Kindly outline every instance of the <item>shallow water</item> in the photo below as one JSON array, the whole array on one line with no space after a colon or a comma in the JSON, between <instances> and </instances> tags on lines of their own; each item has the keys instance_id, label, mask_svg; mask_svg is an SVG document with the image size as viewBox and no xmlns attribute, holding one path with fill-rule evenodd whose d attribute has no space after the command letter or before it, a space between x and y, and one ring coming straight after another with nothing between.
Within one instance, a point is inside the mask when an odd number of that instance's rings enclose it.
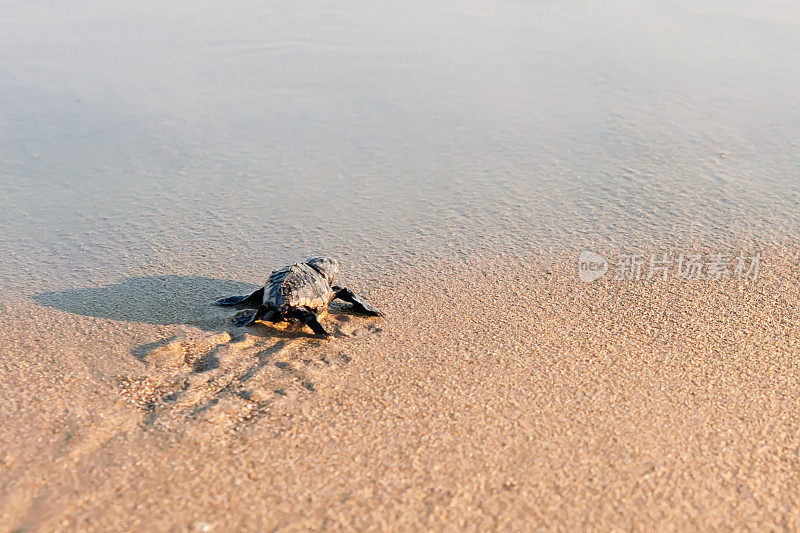
<instances>
[{"instance_id":1,"label":"shallow water","mask_svg":"<svg viewBox=\"0 0 800 533\"><path fill-rule=\"evenodd\" d=\"M321 2L248 2L233 8L208 2L2 3L0 7L0 228L0 288L30 294L154 274L179 274L254 280L269 268L319 252L340 256L345 264L389 266L455 254L656 240L676 246L715 241L775 242L800 235L800 104L800 10L791 2L706 2L702 8L687 2L484 2L406 3Z\"/></svg>"}]
</instances>

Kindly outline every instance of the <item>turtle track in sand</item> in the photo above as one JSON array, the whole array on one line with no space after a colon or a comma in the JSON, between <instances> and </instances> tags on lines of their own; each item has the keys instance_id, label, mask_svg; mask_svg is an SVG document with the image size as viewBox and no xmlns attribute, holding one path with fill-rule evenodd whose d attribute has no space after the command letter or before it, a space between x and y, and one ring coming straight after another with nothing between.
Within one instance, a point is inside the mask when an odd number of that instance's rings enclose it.
<instances>
[{"instance_id":1,"label":"turtle track in sand","mask_svg":"<svg viewBox=\"0 0 800 533\"><path fill-rule=\"evenodd\" d=\"M333 341L321 341L299 324L259 324L250 328L231 328L215 332L192 332L141 346L133 350L132 355L147 365L145 375L135 377L119 376L120 394L128 405L142 412L140 427L168 430L186 428L186 420L190 421L189 426L209 434L234 432L268 415L276 403L295 400L316 392L320 386L351 360L346 342L350 338L372 335L381 331L380 325L371 318L349 313L346 308L332 307L333 312L325 320L333 335Z\"/></svg>"}]
</instances>

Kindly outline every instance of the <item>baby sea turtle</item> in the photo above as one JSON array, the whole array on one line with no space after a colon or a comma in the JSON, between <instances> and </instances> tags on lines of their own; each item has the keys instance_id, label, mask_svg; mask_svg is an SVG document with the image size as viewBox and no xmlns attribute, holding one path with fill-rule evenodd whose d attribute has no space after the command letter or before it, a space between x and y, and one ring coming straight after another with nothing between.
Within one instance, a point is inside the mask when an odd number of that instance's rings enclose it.
<instances>
[{"instance_id":1,"label":"baby sea turtle","mask_svg":"<svg viewBox=\"0 0 800 533\"><path fill-rule=\"evenodd\" d=\"M246 296L234 296L217 300L217 306L249 306L253 311L237 313L232 322L237 326L248 326L259 320L277 323L294 319L304 322L317 334L329 339L331 336L319 321L319 316L326 312L331 301L336 298L352 303L353 309L372 316L383 316L383 313L361 299L349 289L333 285L333 281L339 269L338 262L334 259L326 257L313 257L302 263L298 263L273 271L267 281L265 286Z\"/></svg>"}]
</instances>

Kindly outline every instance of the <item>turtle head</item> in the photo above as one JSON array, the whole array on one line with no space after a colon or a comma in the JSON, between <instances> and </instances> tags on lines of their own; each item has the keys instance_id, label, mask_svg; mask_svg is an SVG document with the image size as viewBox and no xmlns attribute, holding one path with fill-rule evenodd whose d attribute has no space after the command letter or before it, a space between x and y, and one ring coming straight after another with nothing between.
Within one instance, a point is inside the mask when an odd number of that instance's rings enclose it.
<instances>
[{"instance_id":1,"label":"turtle head","mask_svg":"<svg viewBox=\"0 0 800 533\"><path fill-rule=\"evenodd\" d=\"M338 263L335 259L327 257L314 257L307 260L306 263L324 276L329 284L332 285L335 277L338 273L339 269Z\"/></svg>"}]
</instances>

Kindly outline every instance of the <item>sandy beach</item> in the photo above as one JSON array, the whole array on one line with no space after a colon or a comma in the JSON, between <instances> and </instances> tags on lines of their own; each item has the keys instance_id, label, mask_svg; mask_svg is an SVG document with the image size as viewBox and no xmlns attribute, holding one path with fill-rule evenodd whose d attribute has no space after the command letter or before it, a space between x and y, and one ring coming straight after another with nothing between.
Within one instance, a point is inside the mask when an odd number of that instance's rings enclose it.
<instances>
[{"instance_id":1,"label":"sandy beach","mask_svg":"<svg viewBox=\"0 0 800 533\"><path fill-rule=\"evenodd\" d=\"M606 281L582 284L569 257L533 257L522 273L516 260L472 258L382 279L363 291L386 308L387 319L374 319L334 310L326 320L336 337L328 343L305 333L261 325L245 334L225 322L223 311L207 303L227 282L173 276L163 287L195 286L194 317L182 324L175 303L158 312L149 307L161 292L126 291L124 284L95 292L131 313L148 313L149 321L110 319L83 294L58 297L51 306L4 298L1 348L5 355L0 391L5 420L15 419L14 431L4 431L2 522L23 530L121 530L250 529L654 529L797 528L800 522L796 393L799 332L797 248L768 250L759 282Z\"/></svg>"},{"instance_id":2,"label":"sandy beach","mask_svg":"<svg viewBox=\"0 0 800 533\"><path fill-rule=\"evenodd\" d=\"M800 106L800 10L788 3L561 2L374 2L313 0L302 5L247 0L238 4L138 2L5 3L0 12L0 532L101 531L704 531L800 529L800 364ZM383 318L365 317L340 302L322 320L334 337L326 342L298 324L232 326L233 310L212 305L218 298L257 290L274 269L318 255L334 256L342 265L339 281L387 313Z\"/></svg>"}]
</instances>

